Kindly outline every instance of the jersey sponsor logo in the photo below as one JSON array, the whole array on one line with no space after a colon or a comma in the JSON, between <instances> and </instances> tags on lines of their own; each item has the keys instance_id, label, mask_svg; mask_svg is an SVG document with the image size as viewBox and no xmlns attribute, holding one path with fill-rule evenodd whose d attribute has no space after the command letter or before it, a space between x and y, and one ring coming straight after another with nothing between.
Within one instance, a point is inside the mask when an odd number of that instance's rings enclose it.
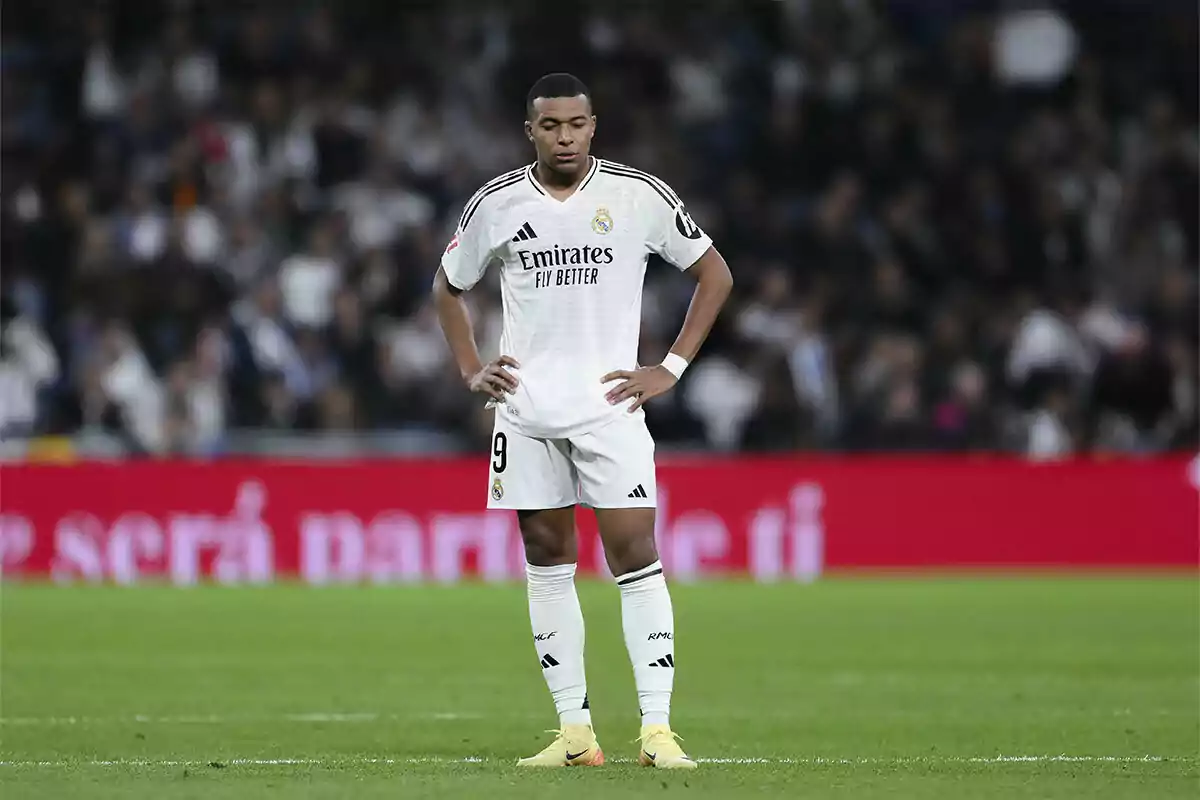
<instances>
[{"instance_id":1,"label":"jersey sponsor logo","mask_svg":"<svg viewBox=\"0 0 1200 800\"><path fill-rule=\"evenodd\" d=\"M591 226L594 232L601 235L608 235L613 229L614 225L614 221L608 210L604 207L598 207L591 223Z\"/></svg>"},{"instance_id":2,"label":"jersey sponsor logo","mask_svg":"<svg viewBox=\"0 0 1200 800\"><path fill-rule=\"evenodd\" d=\"M600 270L596 267L562 267L554 269L542 270L535 273L535 288L543 288L551 286L561 286L598 285Z\"/></svg>"},{"instance_id":3,"label":"jersey sponsor logo","mask_svg":"<svg viewBox=\"0 0 1200 800\"><path fill-rule=\"evenodd\" d=\"M535 287L594 285L598 283L600 271L596 265L604 265L614 263L613 247L561 247L555 244L550 250L518 250L517 255L524 271L535 271Z\"/></svg>"},{"instance_id":4,"label":"jersey sponsor logo","mask_svg":"<svg viewBox=\"0 0 1200 800\"><path fill-rule=\"evenodd\" d=\"M694 240L701 238L702 232L686 210L685 206L681 204L676 208L675 215L675 225L680 234L689 239Z\"/></svg>"},{"instance_id":5,"label":"jersey sponsor logo","mask_svg":"<svg viewBox=\"0 0 1200 800\"><path fill-rule=\"evenodd\" d=\"M596 264L600 265L614 263L613 247L561 247L555 244L551 249L541 250L518 250L517 254L525 271L553 267Z\"/></svg>"}]
</instances>

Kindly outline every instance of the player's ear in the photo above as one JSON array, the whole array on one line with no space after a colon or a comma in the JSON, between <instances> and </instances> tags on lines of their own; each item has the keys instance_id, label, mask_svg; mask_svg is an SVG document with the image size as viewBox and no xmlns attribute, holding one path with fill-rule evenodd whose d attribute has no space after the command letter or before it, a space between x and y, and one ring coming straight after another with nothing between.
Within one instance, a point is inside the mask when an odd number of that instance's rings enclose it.
<instances>
[{"instance_id":1,"label":"player's ear","mask_svg":"<svg viewBox=\"0 0 1200 800\"><path fill-rule=\"evenodd\" d=\"M525 120L524 127L527 138L531 141L535 140L534 139L532 128L532 124L529 120Z\"/></svg>"}]
</instances>

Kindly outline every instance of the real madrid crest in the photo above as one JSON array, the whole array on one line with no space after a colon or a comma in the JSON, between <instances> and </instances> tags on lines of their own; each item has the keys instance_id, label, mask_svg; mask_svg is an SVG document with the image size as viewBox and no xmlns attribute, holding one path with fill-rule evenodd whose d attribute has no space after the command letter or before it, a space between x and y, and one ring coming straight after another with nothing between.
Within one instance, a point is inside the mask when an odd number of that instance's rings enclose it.
<instances>
[{"instance_id":1,"label":"real madrid crest","mask_svg":"<svg viewBox=\"0 0 1200 800\"><path fill-rule=\"evenodd\" d=\"M499 501L503 498L504 492L502 482L500 478L495 478L491 488L491 495L494 501Z\"/></svg>"},{"instance_id":2,"label":"real madrid crest","mask_svg":"<svg viewBox=\"0 0 1200 800\"><path fill-rule=\"evenodd\" d=\"M594 232L601 235L606 235L613 230L614 222L612 217L605 207L599 207L592 221L591 225Z\"/></svg>"}]
</instances>

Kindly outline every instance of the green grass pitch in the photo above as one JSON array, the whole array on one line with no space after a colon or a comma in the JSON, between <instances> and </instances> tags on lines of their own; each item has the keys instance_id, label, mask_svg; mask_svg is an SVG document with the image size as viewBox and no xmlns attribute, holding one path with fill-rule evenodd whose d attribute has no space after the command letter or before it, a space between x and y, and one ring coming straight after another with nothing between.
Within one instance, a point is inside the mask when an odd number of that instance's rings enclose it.
<instances>
[{"instance_id":1,"label":"green grass pitch","mask_svg":"<svg viewBox=\"0 0 1200 800\"><path fill-rule=\"evenodd\" d=\"M1200 797L1200 583L1192 576L1042 578L841 578L808 586L723 583L675 586L678 672L673 720L691 754L707 762L691 774L661 773L635 766L636 697L622 641L617 592L611 585L586 583L580 588L588 624L589 688L597 728L610 763L601 768L520 772L513 761L542 747L555 720L530 640L522 586L225 589L95 588L7 585L0 591L0 794L5 798L206 798L621 798L1105 798L1156 800Z\"/></svg>"}]
</instances>

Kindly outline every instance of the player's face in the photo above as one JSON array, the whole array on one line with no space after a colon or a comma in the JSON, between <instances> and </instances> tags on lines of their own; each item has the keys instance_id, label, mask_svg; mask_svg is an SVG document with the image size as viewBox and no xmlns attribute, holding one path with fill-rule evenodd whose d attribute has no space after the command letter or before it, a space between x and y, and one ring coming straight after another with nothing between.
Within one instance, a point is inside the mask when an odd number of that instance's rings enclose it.
<instances>
[{"instance_id":1,"label":"player's face","mask_svg":"<svg viewBox=\"0 0 1200 800\"><path fill-rule=\"evenodd\" d=\"M585 95L569 98L539 98L534 101L532 118L526 122L526 132L535 145L539 161L546 167L554 171L566 174L576 174L587 168L591 141L595 131L595 117L591 114L590 103Z\"/></svg>"}]
</instances>

